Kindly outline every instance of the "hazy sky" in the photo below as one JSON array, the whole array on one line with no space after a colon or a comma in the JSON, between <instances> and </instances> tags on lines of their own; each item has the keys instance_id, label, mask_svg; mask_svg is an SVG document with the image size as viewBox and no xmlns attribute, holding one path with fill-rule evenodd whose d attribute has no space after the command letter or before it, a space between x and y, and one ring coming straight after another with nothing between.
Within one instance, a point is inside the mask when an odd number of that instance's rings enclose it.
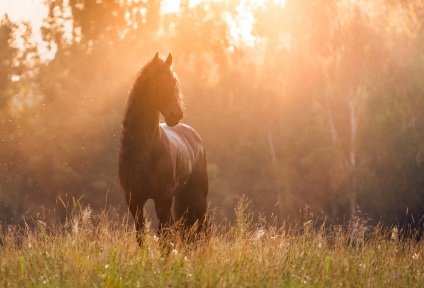
<instances>
[{"instance_id":1,"label":"hazy sky","mask_svg":"<svg viewBox=\"0 0 424 288\"><path fill-rule=\"evenodd\" d=\"M42 42L40 28L42 25L43 19L48 15L48 8L43 2L43 0L0 0L0 20L6 12L13 22L20 21L30 21L32 24L34 37L41 50L42 58L49 58L53 56L55 51L49 52L42 46L46 46ZM252 13L246 10L245 6L243 5L244 1L240 1L240 5L238 9L239 14L236 18L228 13L224 17L229 25L230 31L236 42L243 42L250 46L253 46L255 40L253 36L251 35L252 25L254 21ZM168 13L177 12L180 4L180 0L163 0L162 5L162 13ZM195 6L202 0L190 0L190 5ZM254 3L258 4L263 2L263 0L251 0L247 3ZM282 3L286 1L278 1Z\"/></svg>"},{"instance_id":2,"label":"hazy sky","mask_svg":"<svg viewBox=\"0 0 424 288\"><path fill-rule=\"evenodd\" d=\"M12 20L17 21L31 21L36 22L36 26L41 26L41 19L46 16L48 11L42 0L0 0L0 16L3 16L6 12ZM163 9L165 13L174 12L178 11L180 0L163 0ZM202 0L190 0L190 5L195 5Z\"/></svg>"},{"instance_id":3,"label":"hazy sky","mask_svg":"<svg viewBox=\"0 0 424 288\"><path fill-rule=\"evenodd\" d=\"M44 5L42 0L0 0L0 14L3 19L3 15L7 13L9 17L12 21L31 21L35 27L40 27L42 22L42 18L46 16L48 12L48 8Z\"/></svg>"}]
</instances>

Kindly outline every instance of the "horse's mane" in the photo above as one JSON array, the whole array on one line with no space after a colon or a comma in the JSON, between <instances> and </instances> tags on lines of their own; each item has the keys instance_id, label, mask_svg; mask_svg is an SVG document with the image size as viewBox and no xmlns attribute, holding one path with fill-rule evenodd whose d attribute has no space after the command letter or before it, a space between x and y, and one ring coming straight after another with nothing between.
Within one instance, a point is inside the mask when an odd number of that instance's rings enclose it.
<instances>
[{"instance_id":1,"label":"horse's mane","mask_svg":"<svg viewBox=\"0 0 424 288\"><path fill-rule=\"evenodd\" d=\"M178 78L172 67L174 66L167 66L164 59L161 57L155 57L141 68L135 80L129 96L129 103L134 101L141 105L151 105L162 99L161 94L173 94L182 107L182 100L180 86Z\"/></svg>"}]
</instances>

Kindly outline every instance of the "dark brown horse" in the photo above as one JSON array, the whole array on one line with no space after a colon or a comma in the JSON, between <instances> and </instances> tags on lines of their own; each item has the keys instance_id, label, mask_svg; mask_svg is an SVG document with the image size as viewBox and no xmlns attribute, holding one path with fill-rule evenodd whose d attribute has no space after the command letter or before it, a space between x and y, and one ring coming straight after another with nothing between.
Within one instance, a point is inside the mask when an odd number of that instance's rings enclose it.
<instances>
[{"instance_id":1,"label":"dark brown horse","mask_svg":"<svg viewBox=\"0 0 424 288\"><path fill-rule=\"evenodd\" d=\"M165 61L156 54L154 58L144 66L136 79L129 96L127 107L124 117L119 160L119 175L129 208L134 218L137 232L137 239L140 245L142 240L141 233L144 227L143 207L148 199L153 199L159 223L159 231L177 221L182 221L187 229L198 223L199 231L204 224L207 205L208 180L205 154L201 138L196 131L187 125L179 123L183 116L180 88L177 77L172 67L172 57L170 53ZM166 124L159 122L160 113L164 116Z\"/></svg>"}]
</instances>

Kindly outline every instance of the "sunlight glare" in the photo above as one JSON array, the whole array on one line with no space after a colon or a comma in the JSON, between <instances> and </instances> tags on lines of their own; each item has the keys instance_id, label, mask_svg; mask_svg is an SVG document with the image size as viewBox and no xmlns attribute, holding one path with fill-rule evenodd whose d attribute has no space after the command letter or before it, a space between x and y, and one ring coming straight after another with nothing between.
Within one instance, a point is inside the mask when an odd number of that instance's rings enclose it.
<instances>
[{"instance_id":1,"label":"sunlight glare","mask_svg":"<svg viewBox=\"0 0 424 288\"><path fill-rule=\"evenodd\" d=\"M40 28L41 28L43 24L43 20L48 14L48 7L43 1L25 0L10 1L8 0L0 0L0 19L7 15L12 22L28 22L31 24L33 35L32 41L36 43L42 58L46 60L51 60L54 56L56 52L56 47L51 47L53 48L49 50L47 47L47 43L43 42ZM23 44L22 39L18 38L17 43L18 47ZM24 32L18 29L17 33L22 33Z\"/></svg>"},{"instance_id":2,"label":"sunlight glare","mask_svg":"<svg viewBox=\"0 0 424 288\"><path fill-rule=\"evenodd\" d=\"M225 12L223 16L229 27L229 30L235 45L245 44L250 47L254 46L258 39L252 34L253 26L255 22L253 11L254 7L263 5L265 1L261 0L252 0L250 1L241 1L236 8L237 14L233 15L229 12Z\"/></svg>"},{"instance_id":3,"label":"sunlight glare","mask_svg":"<svg viewBox=\"0 0 424 288\"><path fill-rule=\"evenodd\" d=\"M179 11L180 5L181 0L164 0L162 1L162 5L161 7L162 13L167 14L172 13L176 13Z\"/></svg>"},{"instance_id":4,"label":"sunlight glare","mask_svg":"<svg viewBox=\"0 0 424 288\"><path fill-rule=\"evenodd\" d=\"M47 44L42 41L40 29L43 24L43 19L48 15L48 8L44 1L26 0L17 0L13 1L5 0L0 0L0 18L7 13L8 17L13 21L26 21L31 23L34 36L34 41L39 44L37 45L43 59L48 60L54 57L56 50L54 46L49 51ZM255 23L254 10L259 7L265 5L265 0L246 0L238 1L232 0L237 4L236 9L236 15L229 12L224 12L222 16L224 20L228 24L230 33L235 45L246 45L252 48L258 40L253 34L253 28ZM180 9L181 0L163 0L161 10L165 14L178 13ZM189 0L189 7L194 7L208 0ZM65 35L69 37L72 23L65 23L66 31ZM276 5L283 6L286 4L286 0L273 0ZM69 9L64 11L67 15L71 13ZM219 2L224 0L215 0Z\"/></svg>"}]
</instances>

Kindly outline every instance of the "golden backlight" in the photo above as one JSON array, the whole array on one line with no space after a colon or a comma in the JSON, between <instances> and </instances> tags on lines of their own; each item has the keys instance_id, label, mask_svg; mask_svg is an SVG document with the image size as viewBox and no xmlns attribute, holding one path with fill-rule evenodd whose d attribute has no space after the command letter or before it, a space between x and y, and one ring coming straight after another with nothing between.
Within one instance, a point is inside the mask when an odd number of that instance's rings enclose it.
<instances>
[{"instance_id":1,"label":"golden backlight","mask_svg":"<svg viewBox=\"0 0 424 288\"><path fill-rule=\"evenodd\" d=\"M280 215L294 213L306 203L312 204L319 210L331 207L332 216L340 217L338 203L353 215L359 194L370 194L367 180L382 191L398 184L390 178L372 174L374 164L381 160L381 167L397 167L386 145L399 141L398 151L404 148L404 143L385 134L396 130L409 135L421 135L419 131L422 84L422 5L416 1L409 1L407 5L401 5L402 1L360 0L295 0L291 1L259 0L176 0L56 1L58 14L46 21L49 12L44 0L0 0L0 17L7 13L12 21L28 21L32 24L34 37L42 61L7 71L12 79L0 100L9 111L0 115L0 123L18 123L2 135L14 150L8 162L21 173L22 191L42 191L52 200L55 193L83 194L99 196L113 186L123 110L130 90L138 72L158 52L162 58L172 52L174 69L179 78L186 108L182 122L192 125L203 138L209 157L212 202L232 213L235 195L247 194L263 207ZM416 152L412 146L409 158L421 162L424 152ZM40 29L44 24L49 38L51 43L42 42ZM23 50L23 40L17 37L16 44ZM416 147L424 147L418 138ZM69 2L77 4L72 11ZM21 157L19 163L12 157Z\"/></svg>"},{"instance_id":2,"label":"golden backlight","mask_svg":"<svg viewBox=\"0 0 424 288\"><path fill-rule=\"evenodd\" d=\"M42 42L40 29L43 25L43 21L47 16L48 12L48 8L44 1L28 0L17 0L13 1L5 0L0 0L0 16L7 15L13 22L30 22L33 29L34 40L38 45L42 59L51 60L56 52L55 44L48 49L46 43ZM257 40L253 35L252 31L255 20L253 10L264 5L265 0L252 0L236 1L232 0L235 5L236 15L228 12L223 12L222 18L228 25L230 34L235 45L241 45L254 46ZM161 6L161 13L168 14L179 13L181 2L180 0L163 0ZM207 2L210 0L190 0L188 6L192 8L203 2ZM65 24L68 31L67 35L71 38L72 21ZM274 3L281 6L285 6L285 0L274 0Z\"/></svg>"}]
</instances>

